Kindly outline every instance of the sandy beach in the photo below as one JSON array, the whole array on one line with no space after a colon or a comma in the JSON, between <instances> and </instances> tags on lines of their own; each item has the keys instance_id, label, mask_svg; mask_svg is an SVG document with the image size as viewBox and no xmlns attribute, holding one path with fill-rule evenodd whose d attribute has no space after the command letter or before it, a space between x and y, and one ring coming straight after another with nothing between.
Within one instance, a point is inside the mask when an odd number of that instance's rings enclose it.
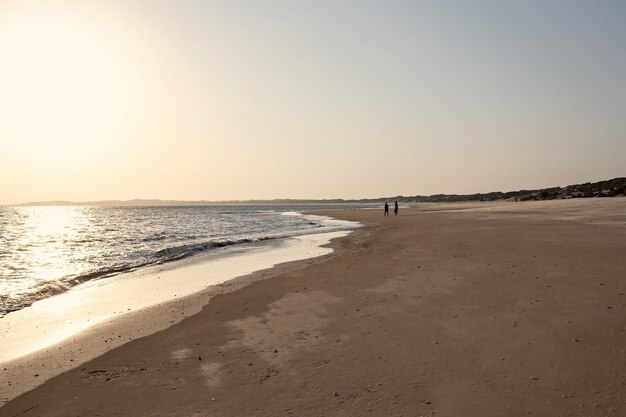
<instances>
[{"instance_id":1,"label":"sandy beach","mask_svg":"<svg viewBox=\"0 0 626 417\"><path fill-rule=\"evenodd\" d=\"M400 209L399 216L383 217L382 209L324 213L336 218L360 222L366 226L330 243L335 250L331 255L285 264L233 281L227 288L213 289L164 305L158 312L176 317L172 326L124 344L122 335L151 320L151 312L138 313L120 326L120 339L111 350L99 332L84 336L81 347L59 353L49 353L17 363L0 377L0 396L11 400L0 408L0 416L410 416L626 416L626 198L542 202L426 205ZM61 360L68 369L14 399L9 387L47 378L36 369L58 369Z\"/></svg>"}]
</instances>

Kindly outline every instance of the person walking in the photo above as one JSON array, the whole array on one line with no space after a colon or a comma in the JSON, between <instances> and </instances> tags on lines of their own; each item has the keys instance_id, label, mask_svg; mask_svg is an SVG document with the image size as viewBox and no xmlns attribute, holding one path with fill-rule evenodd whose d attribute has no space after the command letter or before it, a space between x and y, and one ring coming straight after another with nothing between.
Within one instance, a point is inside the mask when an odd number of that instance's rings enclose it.
<instances>
[{"instance_id":1,"label":"person walking","mask_svg":"<svg viewBox=\"0 0 626 417\"><path fill-rule=\"evenodd\" d=\"M399 206L398 208L398 203L399 202L395 201L394 211L394 215L397 215L398 214Z\"/></svg>"},{"instance_id":2,"label":"person walking","mask_svg":"<svg viewBox=\"0 0 626 417\"><path fill-rule=\"evenodd\" d=\"M385 202L384 211L384 216L388 216L389 214L389 206L387 202Z\"/></svg>"}]
</instances>

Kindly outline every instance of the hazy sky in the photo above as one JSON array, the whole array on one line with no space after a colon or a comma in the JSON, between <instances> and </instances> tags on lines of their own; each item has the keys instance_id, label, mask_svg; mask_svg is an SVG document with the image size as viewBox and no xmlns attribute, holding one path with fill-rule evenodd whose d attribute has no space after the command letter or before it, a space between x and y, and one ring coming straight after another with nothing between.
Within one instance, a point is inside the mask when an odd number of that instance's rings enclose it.
<instances>
[{"instance_id":1,"label":"hazy sky","mask_svg":"<svg viewBox=\"0 0 626 417\"><path fill-rule=\"evenodd\" d=\"M148 198L185 199L312 198L351 198L442 193L463 193L543 187L626 176L626 2L620 1L286 1L82 1L62 2L0 1L0 204L59 199L78 200Z\"/></svg>"}]
</instances>

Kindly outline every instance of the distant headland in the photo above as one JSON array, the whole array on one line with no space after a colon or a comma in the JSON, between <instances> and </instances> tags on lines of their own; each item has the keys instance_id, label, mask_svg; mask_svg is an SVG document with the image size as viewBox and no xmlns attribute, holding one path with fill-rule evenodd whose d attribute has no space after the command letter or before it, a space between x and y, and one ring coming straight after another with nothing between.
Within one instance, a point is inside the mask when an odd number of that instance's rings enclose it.
<instances>
[{"instance_id":1,"label":"distant headland","mask_svg":"<svg viewBox=\"0 0 626 417\"><path fill-rule=\"evenodd\" d=\"M287 204L319 204L364 203L379 203L392 200L402 203L430 203L453 202L473 202L506 200L521 201L605 197L622 197L626 195L626 177L620 177L612 179L596 182L531 190L523 190L503 192L499 191L470 194L438 194L427 196L394 196L374 198L354 199L279 199L257 200L230 200L220 201L198 200L172 200L150 199L115 200L79 202L67 201L56 201L34 202L19 204L19 206L62 206L69 205L104 206L159 206L208 205Z\"/></svg>"}]
</instances>

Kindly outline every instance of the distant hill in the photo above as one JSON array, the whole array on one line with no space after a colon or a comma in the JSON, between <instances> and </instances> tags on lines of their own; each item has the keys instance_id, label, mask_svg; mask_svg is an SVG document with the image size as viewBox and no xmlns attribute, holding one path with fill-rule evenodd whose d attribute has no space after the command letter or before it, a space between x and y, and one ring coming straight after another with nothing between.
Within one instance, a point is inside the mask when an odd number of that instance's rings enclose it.
<instances>
[{"instance_id":1,"label":"distant hill","mask_svg":"<svg viewBox=\"0 0 626 417\"><path fill-rule=\"evenodd\" d=\"M19 206L72 206L76 205L87 206L131 206L135 207L140 206L191 206L214 205L257 205L300 204L331 204L354 203L366 200L326 199L322 200L308 199L310 200L294 199L253 200L234 200L220 201L198 200L172 200L150 199L134 199L132 200L110 200L81 202L67 201L63 200L55 201L33 202L16 205Z\"/></svg>"},{"instance_id":2,"label":"distant hill","mask_svg":"<svg viewBox=\"0 0 626 417\"><path fill-rule=\"evenodd\" d=\"M525 190L502 192L499 191L495 192L459 195L455 194L439 194L428 196L418 196L408 197L400 196L387 199L388 200L397 200L404 203L411 202L459 202L482 201L513 200L523 201L536 200L545 200L579 198L606 197L624 196L626 193L626 177L621 177L608 180L591 183L576 184L563 187L555 187L532 190Z\"/></svg>"},{"instance_id":3,"label":"distant hill","mask_svg":"<svg viewBox=\"0 0 626 417\"><path fill-rule=\"evenodd\" d=\"M228 205L259 204L330 204L353 203L378 203L397 200L402 203L417 203L464 202L483 201L516 200L520 201L602 197L609 197L624 196L626 192L626 176L604 181L532 190L525 190L502 192L498 191L494 192L458 195L460 194L439 194L427 196L400 196L365 199L354 199L350 200L338 199L324 199L320 200L310 199L239 200L221 201L211 201L203 200L197 201L146 199L96 201L90 202L55 201L26 203L21 206L74 205L103 206L166 206L230 204Z\"/></svg>"}]
</instances>

